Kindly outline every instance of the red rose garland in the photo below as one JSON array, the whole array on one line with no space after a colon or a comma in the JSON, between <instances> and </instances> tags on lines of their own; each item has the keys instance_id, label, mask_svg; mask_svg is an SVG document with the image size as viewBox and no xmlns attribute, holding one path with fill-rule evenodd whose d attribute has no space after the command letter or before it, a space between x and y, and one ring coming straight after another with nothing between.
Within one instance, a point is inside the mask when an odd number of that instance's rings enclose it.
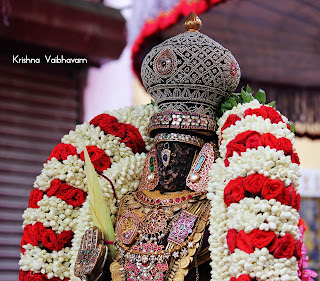
<instances>
[{"instance_id":1,"label":"red rose garland","mask_svg":"<svg viewBox=\"0 0 320 281\"><path fill-rule=\"evenodd\" d=\"M230 114L227 119L222 128L221 127L221 132L232 125L234 125L236 122L237 121L242 119L237 115L235 114Z\"/></svg>"},{"instance_id":2,"label":"red rose garland","mask_svg":"<svg viewBox=\"0 0 320 281\"><path fill-rule=\"evenodd\" d=\"M262 135L258 132L250 130L239 134L231 141L227 145L227 152L225 158L225 162L226 166L229 166L229 162L228 158L233 156L235 152L240 155L248 149L255 149L260 146L264 146L264 147L268 146L272 149L283 150L285 155L290 155L292 163L300 164L299 158L297 153L293 152L292 147L292 143L287 139L283 137L277 138L273 135L269 133L262 134Z\"/></svg>"},{"instance_id":3,"label":"red rose garland","mask_svg":"<svg viewBox=\"0 0 320 281\"><path fill-rule=\"evenodd\" d=\"M126 144L126 146L130 147L134 153L139 153L146 152L145 144L139 131L137 128L129 124L121 123L113 116L111 116L108 114L99 114L89 122L95 126L99 126L106 134L111 134L115 136L120 138L122 142Z\"/></svg>"},{"instance_id":4,"label":"red rose garland","mask_svg":"<svg viewBox=\"0 0 320 281\"><path fill-rule=\"evenodd\" d=\"M250 205L260 201L258 197L265 200L274 199L284 205L290 206L298 211L300 207L300 196L292 185L287 186L283 183L295 181L298 176L296 167L292 166L293 175L287 177L291 181L287 181L285 176L280 177L283 180L267 178L263 172L252 174L255 170L254 163L259 163L262 159L252 159L247 167L241 170L241 176L232 176L236 171L236 165L243 162L242 153L256 148L257 152L250 152L250 157L263 157L264 150L257 147L269 147L278 151L282 150L285 156L290 156L290 163L288 158L284 159L288 165L292 163L300 164L298 155L294 151L290 136L282 125L269 127L273 131L283 130L282 134L289 137L277 137L268 131L268 121L264 124L259 116L269 120L271 124L285 123L290 131L290 127L278 112L269 106L260 105L259 108L249 108L247 103L231 111L227 118L222 117L220 127L218 131L221 147L221 155L225 155L224 162L226 177L230 179L226 184L222 181L217 185L213 184L208 191L214 203L219 204L223 200L226 205L225 210L221 209L214 218L219 221L223 213L227 216L225 225L211 221L213 225L210 231L217 237L222 237L219 229L223 228L226 235L225 241L232 257L233 266L240 261L242 256L235 248L245 252L250 255L264 255L266 248L273 258L267 257L269 264L260 271L256 268L248 269L241 263L231 270L235 276L230 276L230 281L245 280L256 280L267 274L269 265L272 272L283 258L289 259L295 256L296 260L286 273L275 271L272 277L279 277L292 278L297 275L300 279L302 275L295 271L296 263L301 266L304 253L301 240L297 242L297 225L298 213L288 210L291 215L289 226L293 223L294 231L289 231L290 227L281 229L277 223L278 231L267 230L254 229L250 232L246 233L252 226L251 222L244 220L239 222L233 216L241 209L254 215L257 209L251 210ZM220 262L224 255L220 255L223 247L217 246L212 246L213 260L213 277L217 278L222 275ZM241 157L235 157L233 166L229 168L229 158L236 153ZM217 193L211 191L218 190L223 187L223 198L217 197ZM275 207L273 215L281 221L280 214ZM237 135L230 131L224 131L233 125L235 132L240 131ZM252 130L243 131L245 124ZM255 125L265 133L255 131ZM247 123L244 119L249 115L258 117L248 118ZM257 107L257 101L252 101L252 106ZM278 173L276 164L271 169ZM271 216L265 211L259 211L265 215ZM254 201L241 199L247 198L254 198ZM261 253L255 249L265 249ZM240 206L230 205L239 203ZM243 176L243 170L247 173Z\"/></svg>"},{"instance_id":5,"label":"red rose garland","mask_svg":"<svg viewBox=\"0 0 320 281\"><path fill-rule=\"evenodd\" d=\"M270 119L271 123L275 123L284 122L281 116L276 110L271 107L263 105L259 108L253 109L250 108L246 110L245 109L244 116L252 115L261 116L265 119ZM288 129L290 129L290 126L287 124Z\"/></svg>"},{"instance_id":6,"label":"red rose garland","mask_svg":"<svg viewBox=\"0 0 320 281\"><path fill-rule=\"evenodd\" d=\"M46 195L50 197L55 196L63 200L68 204L73 206L74 207L78 207L82 205L86 199L87 193L83 191L82 190L71 186L57 179L53 179L51 183L50 188L47 190Z\"/></svg>"},{"instance_id":7,"label":"red rose garland","mask_svg":"<svg viewBox=\"0 0 320 281\"><path fill-rule=\"evenodd\" d=\"M31 224L25 225L21 241L21 253L25 253L25 249L22 246L28 244L35 246L42 246L52 251L54 250L57 251L61 250L62 248L71 246L71 240L73 237L73 233L71 230L67 231L64 231L60 233L55 233L52 229L44 227L42 223L38 222L32 225Z\"/></svg>"},{"instance_id":8,"label":"red rose garland","mask_svg":"<svg viewBox=\"0 0 320 281\"><path fill-rule=\"evenodd\" d=\"M247 234L242 230L238 232L234 229L229 229L226 237L228 246L231 253L234 253L236 247L237 248L249 254L254 252L254 248L261 249L265 247L268 248L270 254L273 254L274 257L278 259L283 258L290 258L295 255L297 259L301 258L301 245L302 245L300 241L295 241L291 234L287 233L284 237L277 237L273 231L265 231L257 229L254 230L248 234Z\"/></svg>"},{"instance_id":9,"label":"red rose garland","mask_svg":"<svg viewBox=\"0 0 320 281\"><path fill-rule=\"evenodd\" d=\"M29 208L39 208L38 204L37 206L38 201L42 200L43 198L44 192L38 189L33 189L30 194L29 201L28 209Z\"/></svg>"},{"instance_id":10,"label":"red rose garland","mask_svg":"<svg viewBox=\"0 0 320 281\"><path fill-rule=\"evenodd\" d=\"M49 157L47 161L50 161L54 156L58 161L66 160L69 155L77 155L77 151L75 147L73 145L69 144L60 143L54 148Z\"/></svg>"},{"instance_id":11,"label":"red rose garland","mask_svg":"<svg viewBox=\"0 0 320 281\"><path fill-rule=\"evenodd\" d=\"M268 178L261 174L253 174L246 177L239 177L230 181L225 188L224 193L224 203L228 206L233 203L237 203L245 197L249 197L258 196L266 200L275 199L281 203L286 205L291 206L299 212L301 195L297 193L291 185L289 187L285 187L281 180L273 179Z\"/></svg>"}]
</instances>

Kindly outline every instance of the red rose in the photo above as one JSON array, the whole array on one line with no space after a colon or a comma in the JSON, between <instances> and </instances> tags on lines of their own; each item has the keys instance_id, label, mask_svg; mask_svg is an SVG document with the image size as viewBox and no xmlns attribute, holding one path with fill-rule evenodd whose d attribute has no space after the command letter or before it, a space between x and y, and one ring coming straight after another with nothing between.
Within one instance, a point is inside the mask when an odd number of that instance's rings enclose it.
<instances>
[{"instance_id":1,"label":"red rose","mask_svg":"<svg viewBox=\"0 0 320 281\"><path fill-rule=\"evenodd\" d=\"M145 145L145 143L138 129L135 127L129 124L124 124L124 125L126 133L125 139L124 137L122 141L123 142L129 147L132 149L133 153L139 153L146 152Z\"/></svg>"},{"instance_id":2,"label":"red rose","mask_svg":"<svg viewBox=\"0 0 320 281\"><path fill-rule=\"evenodd\" d=\"M300 162L298 154L295 152L291 151L290 154L292 163L296 163L296 164L300 165Z\"/></svg>"},{"instance_id":3,"label":"red rose","mask_svg":"<svg viewBox=\"0 0 320 281\"><path fill-rule=\"evenodd\" d=\"M293 236L287 233L285 236L279 239L278 240L278 245L273 254L275 258L291 258L293 255L295 246L295 242Z\"/></svg>"},{"instance_id":4,"label":"red rose","mask_svg":"<svg viewBox=\"0 0 320 281\"><path fill-rule=\"evenodd\" d=\"M26 281L45 281L50 280L52 279L47 279L47 276L43 274L30 272L29 273L26 278Z\"/></svg>"},{"instance_id":5,"label":"red rose","mask_svg":"<svg viewBox=\"0 0 320 281\"><path fill-rule=\"evenodd\" d=\"M261 195L264 199L269 200L273 198L276 198L283 190L284 186L282 182L280 180L276 179L266 179L261 191Z\"/></svg>"},{"instance_id":6,"label":"red rose","mask_svg":"<svg viewBox=\"0 0 320 281\"><path fill-rule=\"evenodd\" d=\"M261 138L261 137L260 133L256 132L256 133L249 136L246 141L246 147L247 149L251 149L256 148L263 145Z\"/></svg>"},{"instance_id":7,"label":"red rose","mask_svg":"<svg viewBox=\"0 0 320 281\"><path fill-rule=\"evenodd\" d=\"M231 253L234 253L236 246L237 231L234 229L229 229L226 237L227 241L227 244L229 249Z\"/></svg>"},{"instance_id":8,"label":"red rose","mask_svg":"<svg viewBox=\"0 0 320 281\"><path fill-rule=\"evenodd\" d=\"M19 274L19 281L25 281L28 274L28 271L24 271L20 269Z\"/></svg>"},{"instance_id":9,"label":"red rose","mask_svg":"<svg viewBox=\"0 0 320 281\"><path fill-rule=\"evenodd\" d=\"M97 171L98 173L102 173L104 170L108 169L111 165L111 161L109 156L105 154L97 160L92 162L92 163L94 167Z\"/></svg>"},{"instance_id":10,"label":"red rose","mask_svg":"<svg viewBox=\"0 0 320 281\"><path fill-rule=\"evenodd\" d=\"M232 125L234 125L236 122L237 121L242 119L237 115L235 114L230 114L224 124L221 130L221 132Z\"/></svg>"},{"instance_id":11,"label":"red rose","mask_svg":"<svg viewBox=\"0 0 320 281\"><path fill-rule=\"evenodd\" d=\"M231 281L251 281L252 279L251 280L250 276L243 274L238 277L239 278L233 277L229 280Z\"/></svg>"},{"instance_id":12,"label":"red rose","mask_svg":"<svg viewBox=\"0 0 320 281\"><path fill-rule=\"evenodd\" d=\"M227 148L226 159L233 156L233 153L236 152L240 155L241 155L241 153L246 151L246 146L244 144L240 144L232 141L228 143Z\"/></svg>"},{"instance_id":13,"label":"red rose","mask_svg":"<svg viewBox=\"0 0 320 281\"><path fill-rule=\"evenodd\" d=\"M286 138L282 137L278 139L279 147L279 149L283 150L285 155L289 154L292 150L292 144L290 140Z\"/></svg>"},{"instance_id":14,"label":"red rose","mask_svg":"<svg viewBox=\"0 0 320 281\"><path fill-rule=\"evenodd\" d=\"M269 120L270 118L271 123L276 123L283 122L283 120L281 116L276 110L271 107L266 106L262 105L261 108L263 108L267 113Z\"/></svg>"},{"instance_id":15,"label":"red rose","mask_svg":"<svg viewBox=\"0 0 320 281\"><path fill-rule=\"evenodd\" d=\"M106 155L104 150L99 148L95 146L87 146L87 150L90 157L92 163L97 171L97 172L101 173L104 171L102 170L108 169L111 165L111 161L108 155ZM81 152L80 157L83 161L85 161L84 156L84 152Z\"/></svg>"},{"instance_id":16,"label":"red rose","mask_svg":"<svg viewBox=\"0 0 320 281\"><path fill-rule=\"evenodd\" d=\"M243 182L244 188L247 191L255 195L259 195L264 183L266 180L265 176L261 174L256 174L258 173L250 175L246 177L245 177Z\"/></svg>"},{"instance_id":17,"label":"red rose","mask_svg":"<svg viewBox=\"0 0 320 281\"><path fill-rule=\"evenodd\" d=\"M264 247L267 247L273 241L276 236L276 234L272 231L263 231L258 229L254 229L249 235L249 236L251 240L252 246L260 249Z\"/></svg>"},{"instance_id":18,"label":"red rose","mask_svg":"<svg viewBox=\"0 0 320 281\"><path fill-rule=\"evenodd\" d=\"M302 258L302 254L301 250L302 246L302 242L300 241L296 241L294 247L294 252L293 254L297 259L298 260Z\"/></svg>"},{"instance_id":19,"label":"red rose","mask_svg":"<svg viewBox=\"0 0 320 281\"><path fill-rule=\"evenodd\" d=\"M252 245L250 237L242 230L239 233L238 231L236 243L237 248L250 254L251 253L255 252L254 251L253 245Z\"/></svg>"},{"instance_id":20,"label":"red rose","mask_svg":"<svg viewBox=\"0 0 320 281\"><path fill-rule=\"evenodd\" d=\"M260 108L253 109L251 108L247 109L244 113L245 113L245 116L251 115L262 116L265 120L268 116L268 115L266 111L265 112L264 108L260 107Z\"/></svg>"},{"instance_id":21,"label":"red rose","mask_svg":"<svg viewBox=\"0 0 320 281\"><path fill-rule=\"evenodd\" d=\"M229 182L224 191L224 201L227 206L230 206L231 203L237 203L242 199L243 199L245 195L245 191L243 185L243 178L241 177L238 178L230 181Z\"/></svg>"},{"instance_id":22,"label":"red rose","mask_svg":"<svg viewBox=\"0 0 320 281\"><path fill-rule=\"evenodd\" d=\"M298 193L295 194L296 198L295 203L292 207L296 209L298 211L299 211L301 202L301 195Z\"/></svg>"},{"instance_id":23,"label":"red rose","mask_svg":"<svg viewBox=\"0 0 320 281\"><path fill-rule=\"evenodd\" d=\"M55 196L65 201L70 197L70 194L74 189L75 188L65 183L62 183L60 187L55 194Z\"/></svg>"},{"instance_id":24,"label":"red rose","mask_svg":"<svg viewBox=\"0 0 320 281\"><path fill-rule=\"evenodd\" d=\"M291 184L287 189L289 194L290 194L290 202L286 205L290 205L298 211L299 211L300 207L300 202L301 198L300 194L298 194L295 190Z\"/></svg>"},{"instance_id":25,"label":"red rose","mask_svg":"<svg viewBox=\"0 0 320 281\"><path fill-rule=\"evenodd\" d=\"M115 117L108 114L101 114L97 116L90 121L90 124L93 124L94 126L98 126L104 131L106 131L109 126L114 123L117 123L118 121Z\"/></svg>"},{"instance_id":26,"label":"red rose","mask_svg":"<svg viewBox=\"0 0 320 281\"><path fill-rule=\"evenodd\" d=\"M36 223L32 225L32 232L35 238L38 242L42 241L43 234L45 230L45 228L42 223L38 222L36 222Z\"/></svg>"},{"instance_id":27,"label":"red rose","mask_svg":"<svg viewBox=\"0 0 320 281\"><path fill-rule=\"evenodd\" d=\"M279 240L277 236L274 237L274 238L268 246L267 246L269 253L273 253L278 246L279 242Z\"/></svg>"},{"instance_id":28,"label":"red rose","mask_svg":"<svg viewBox=\"0 0 320 281\"><path fill-rule=\"evenodd\" d=\"M88 152L91 162L101 159L99 158L106 154L104 150L99 148L96 146L86 146L86 148ZM85 161L84 154L83 150L80 155L81 160Z\"/></svg>"},{"instance_id":29,"label":"red rose","mask_svg":"<svg viewBox=\"0 0 320 281\"><path fill-rule=\"evenodd\" d=\"M55 179L51 181L50 187L47 191L46 195L50 197L56 194L60 188L62 184L61 180Z\"/></svg>"},{"instance_id":30,"label":"red rose","mask_svg":"<svg viewBox=\"0 0 320 281\"><path fill-rule=\"evenodd\" d=\"M291 195L289 190L285 187L284 186L281 193L279 193L279 194L275 199L279 202L284 205L290 205L291 201Z\"/></svg>"},{"instance_id":31,"label":"red rose","mask_svg":"<svg viewBox=\"0 0 320 281\"><path fill-rule=\"evenodd\" d=\"M110 124L106 130L104 131L108 134L109 134L113 135L122 139L124 138L126 134L125 125L124 123L117 123L119 122L111 124Z\"/></svg>"},{"instance_id":32,"label":"red rose","mask_svg":"<svg viewBox=\"0 0 320 281\"><path fill-rule=\"evenodd\" d=\"M70 229L69 231L63 231L62 233L58 234L57 235L57 239L59 244L64 247L71 246L71 240L73 237L73 233Z\"/></svg>"},{"instance_id":33,"label":"red rose","mask_svg":"<svg viewBox=\"0 0 320 281\"><path fill-rule=\"evenodd\" d=\"M43 232L42 241L43 246L51 250L55 250L57 251L61 249L62 248L57 239L56 235L54 231L50 229L47 229Z\"/></svg>"},{"instance_id":34,"label":"red rose","mask_svg":"<svg viewBox=\"0 0 320 281\"><path fill-rule=\"evenodd\" d=\"M37 202L43 199L43 195L44 195L43 191L40 190L35 188L31 191L29 199L29 203L28 207L31 208L39 208L39 205L38 207Z\"/></svg>"},{"instance_id":35,"label":"red rose","mask_svg":"<svg viewBox=\"0 0 320 281\"><path fill-rule=\"evenodd\" d=\"M262 135L262 140L264 144L265 147L269 146L272 150L273 149L275 148L277 150L279 149L279 145L278 140L273 134L270 133L266 133Z\"/></svg>"},{"instance_id":36,"label":"red rose","mask_svg":"<svg viewBox=\"0 0 320 281\"><path fill-rule=\"evenodd\" d=\"M31 224L29 224L25 226L24 229L23 235L23 239L29 243L34 246L37 246L38 244L37 236L33 234L36 234L34 233L33 233L33 229Z\"/></svg>"},{"instance_id":37,"label":"red rose","mask_svg":"<svg viewBox=\"0 0 320 281\"><path fill-rule=\"evenodd\" d=\"M232 156L234 152L236 152L240 155L242 154L241 153L246 151L247 148L252 148L257 146L262 145L261 138L261 134L255 131L250 130L239 134L231 141L227 144L227 148L226 159Z\"/></svg>"},{"instance_id":38,"label":"red rose","mask_svg":"<svg viewBox=\"0 0 320 281\"><path fill-rule=\"evenodd\" d=\"M249 130L247 131L246 131L237 135L233 141L239 144L246 144L247 140L252 136L256 135L260 137L261 135L261 134L255 131Z\"/></svg>"},{"instance_id":39,"label":"red rose","mask_svg":"<svg viewBox=\"0 0 320 281\"><path fill-rule=\"evenodd\" d=\"M54 148L47 161L51 160L51 158L55 157L56 159L60 161L62 160L66 160L69 155L77 155L77 151L75 147L73 145L69 144L60 143Z\"/></svg>"},{"instance_id":40,"label":"red rose","mask_svg":"<svg viewBox=\"0 0 320 281\"><path fill-rule=\"evenodd\" d=\"M73 188L73 189L69 194L68 198L64 199L66 203L73 206L74 207L78 207L82 205L85 200L87 193L79 189L75 188Z\"/></svg>"}]
</instances>

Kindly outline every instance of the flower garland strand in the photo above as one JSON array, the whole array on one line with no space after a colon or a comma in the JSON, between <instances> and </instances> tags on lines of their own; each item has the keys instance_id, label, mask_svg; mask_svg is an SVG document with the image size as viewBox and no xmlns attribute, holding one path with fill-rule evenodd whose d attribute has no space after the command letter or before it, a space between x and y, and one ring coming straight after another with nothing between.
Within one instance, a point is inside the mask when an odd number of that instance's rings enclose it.
<instances>
[{"instance_id":1,"label":"flower garland strand","mask_svg":"<svg viewBox=\"0 0 320 281\"><path fill-rule=\"evenodd\" d=\"M84 171L84 159L80 144L79 135L85 141L91 161L99 175L99 183L103 191L105 199L110 208L113 222L117 211L115 194L110 181L113 185L118 199L121 199L124 194L138 186L140 175L142 171L146 153L153 145L153 140L147 136L147 127L151 116L156 113L157 109L154 105L144 105L127 107L116 111L106 112L94 118L91 122L76 126L76 129L63 137L60 144L55 147L43 167L41 174L37 177L30 195L29 204L23 215L24 221L23 225L24 231L21 243L21 252L19 281L30 280L74 281L79 280L73 273L74 264L83 234L92 225L92 221L87 196L87 182Z\"/></svg>"},{"instance_id":2,"label":"flower garland strand","mask_svg":"<svg viewBox=\"0 0 320 281\"><path fill-rule=\"evenodd\" d=\"M222 157L214 163L210 172L211 178L208 188L208 197L211 201L212 207L209 230L210 234L209 241L212 263L212 280L241 281L260 280L312 280L314 273L306 270L305 255L303 248L301 227L299 218L300 196L297 191L299 172L299 159L295 150L294 137L287 119L270 106L262 105L257 100L250 98L250 102L240 104L225 112L218 122L218 134L220 145L219 150ZM306 276L311 279L302 279Z\"/></svg>"}]
</instances>

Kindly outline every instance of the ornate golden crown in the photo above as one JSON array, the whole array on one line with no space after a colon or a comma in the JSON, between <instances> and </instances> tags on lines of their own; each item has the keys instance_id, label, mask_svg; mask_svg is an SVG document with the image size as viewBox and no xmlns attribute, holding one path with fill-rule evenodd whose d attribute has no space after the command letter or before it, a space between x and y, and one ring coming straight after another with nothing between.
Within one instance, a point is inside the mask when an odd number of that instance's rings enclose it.
<instances>
[{"instance_id":1,"label":"ornate golden crown","mask_svg":"<svg viewBox=\"0 0 320 281\"><path fill-rule=\"evenodd\" d=\"M214 119L216 110L219 108L224 98L233 93L239 83L240 77L240 69L238 63L229 50L224 48L220 44L198 31L201 27L201 21L193 11L185 21L185 27L188 31L168 39L162 43L154 47L146 56L142 64L141 75L143 83L146 89L154 99L159 108L159 112L194 113L204 115ZM159 127L158 124L151 124L152 128Z\"/></svg>"}]
</instances>

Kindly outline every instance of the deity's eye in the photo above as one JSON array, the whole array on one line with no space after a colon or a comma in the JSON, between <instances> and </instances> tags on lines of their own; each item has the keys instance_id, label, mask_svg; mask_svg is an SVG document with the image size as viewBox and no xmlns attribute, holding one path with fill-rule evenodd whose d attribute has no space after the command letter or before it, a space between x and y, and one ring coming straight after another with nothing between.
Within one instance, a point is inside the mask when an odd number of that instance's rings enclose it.
<instances>
[{"instance_id":1,"label":"deity's eye","mask_svg":"<svg viewBox=\"0 0 320 281\"><path fill-rule=\"evenodd\" d=\"M172 53L172 52L167 49L160 53L160 54L156 60L155 67L156 72L157 72L161 75L165 75L170 73L173 69L175 64L174 61L174 57Z\"/></svg>"}]
</instances>

